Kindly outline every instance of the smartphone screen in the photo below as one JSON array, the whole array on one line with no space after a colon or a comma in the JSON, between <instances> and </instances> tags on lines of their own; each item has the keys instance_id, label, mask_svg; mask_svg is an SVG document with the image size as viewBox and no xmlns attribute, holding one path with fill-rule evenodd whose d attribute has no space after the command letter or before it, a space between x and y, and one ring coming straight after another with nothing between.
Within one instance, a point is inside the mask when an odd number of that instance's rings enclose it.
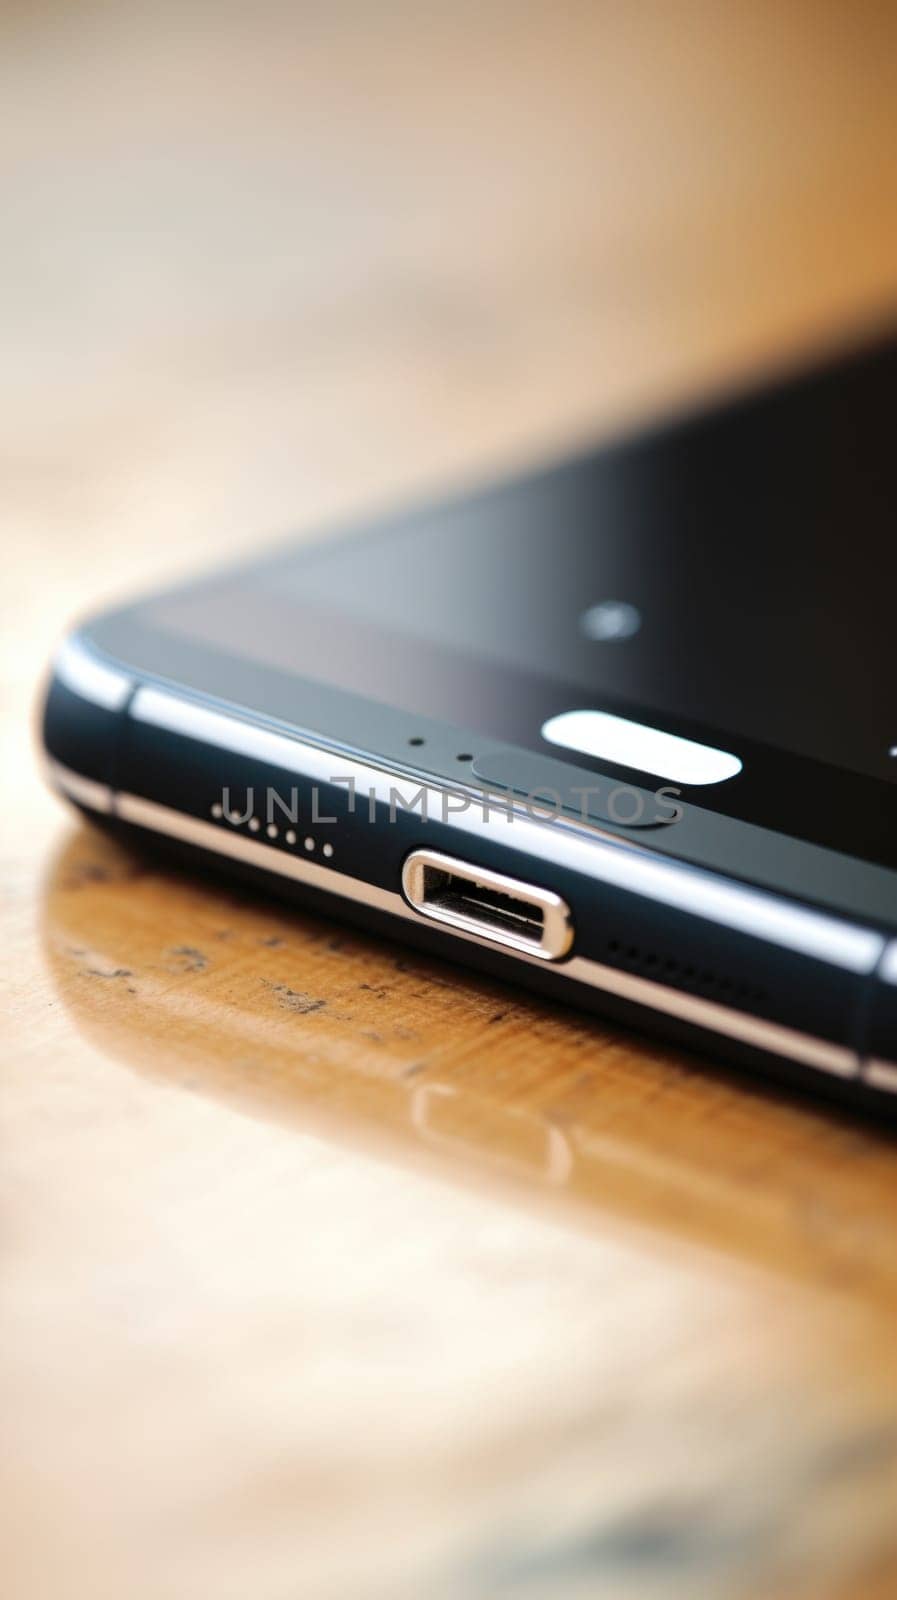
<instances>
[{"instance_id":1,"label":"smartphone screen","mask_svg":"<svg viewBox=\"0 0 897 1600\"><path fill-rule=\"evenodd\" d=\"M265 667L280 682L301 677L469 732L474 758L492 743L565 757L545 731L571 711L598 711L732 755L729 775L690 796L704 809L717 810L885 864L897 865L897 709L894 690L897 625L897 528L893 431L897 408L897 340L779 386L460 499L409 512L346 539L294 550L146 605L139 616L145 648L211 652L228 695L239 681L239 662ZM653 786L667 776L579 746L569 760Z\"/></svg>"}]
</instances>

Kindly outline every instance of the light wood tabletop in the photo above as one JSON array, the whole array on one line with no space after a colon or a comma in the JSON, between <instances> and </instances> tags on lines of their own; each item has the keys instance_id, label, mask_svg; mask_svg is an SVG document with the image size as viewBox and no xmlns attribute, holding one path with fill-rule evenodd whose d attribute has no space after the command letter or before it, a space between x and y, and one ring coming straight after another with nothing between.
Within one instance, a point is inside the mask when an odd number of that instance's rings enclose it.
<instances>
[{"instance_id":1,"label":"light wood tabletop","mask_svg":"<svg viewBox=\"0 0 897 1600\"><path fill-rule=\"evenodd\" d=\"M294 529L299 534L542 456L720 390L882 322L897 290L897 21L890 5L347 4L13 5L2 13L0 392L4 545L3 1057L0 1102L0 1570L9 1600L457 1600L889 1597L897 1587L897 1143L869 1127L444 964L137 858L81 822L41 786L32 721L52 644L79 613Z\"/></svg>"}]
</instances>

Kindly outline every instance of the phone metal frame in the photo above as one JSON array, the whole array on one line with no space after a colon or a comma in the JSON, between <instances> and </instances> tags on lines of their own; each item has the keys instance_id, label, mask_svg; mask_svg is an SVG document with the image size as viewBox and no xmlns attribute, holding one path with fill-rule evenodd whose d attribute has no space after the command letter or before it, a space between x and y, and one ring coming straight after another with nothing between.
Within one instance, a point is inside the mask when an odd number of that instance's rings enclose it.
<instances>
[{"instance_id":1,"label":"phone metal frame","mask_svg":"<svg viewBox=\"0 0 897 1600\"><path fill-rule=\"evenodd\" d=\"M516 848L528 849L542 871L558 858L596 880L609 872L630 889L637 880L645 892L669 904L692 904L700 897L702 915L759 934L874 979L897 984L897 939L687 863L658 855L640 842L624 840L589 823L563 817L549 831L510 799L507 819L514 819ZM142 683L97 658L75 634L63 644L53 665L56 678L87 702L209 743L219 750L270 756L274 745L278 760L312 782L330 780L334 750L247 721L228 710L201 705L166 686ZM897 1064L875 1057L861 1057L856 1049L580 955L551 964L555 975L842 1080L859 1079L874 1088L897 1095ZM409 923L424 920L401 893L331 869L303 853L288 855L253 837L88 778L48 756L45 767L50 784L80 806L162 836L286 878ZM382 802L388 802L397 782L419 782L420 774L340 756L347 773ZM452 816L452 827L479 835L496 824L469 811ZM473 931L447 926L441 931L451 939L486 947L494 942ZM425 786L435 806L463 788L429 779ZM542 958L525 950L509 948L503 952L512 961L542 967Z\"/></svg>"}]
</instances>

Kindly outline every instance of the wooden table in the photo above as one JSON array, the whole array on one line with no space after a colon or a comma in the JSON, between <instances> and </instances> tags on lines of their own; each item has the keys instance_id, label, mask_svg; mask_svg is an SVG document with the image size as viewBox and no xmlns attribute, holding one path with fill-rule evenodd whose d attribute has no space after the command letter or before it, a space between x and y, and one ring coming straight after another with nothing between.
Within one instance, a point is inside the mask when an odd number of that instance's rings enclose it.
<instances>
[{"instance_id":1,"label":"wooden table","mask_svg":"<svg viewBox=\"0 0 897 1600\"><path fill-rule=\"evenodd\" d=\"M303 530L563 448L567 441L682 403L882 319L897 286L897 140L894 9L884 6L345 5L14 7L3 20L2 409L5 540L4 917L0 1331L0 1568L10 1600L331 1600L392 1600L891 1596L897 1581L897 1150L872 1130L408 952L142 863L79 823L39 785L27 712L53 641L77 612L294 526Z\"/></svg>"}]
</instances>

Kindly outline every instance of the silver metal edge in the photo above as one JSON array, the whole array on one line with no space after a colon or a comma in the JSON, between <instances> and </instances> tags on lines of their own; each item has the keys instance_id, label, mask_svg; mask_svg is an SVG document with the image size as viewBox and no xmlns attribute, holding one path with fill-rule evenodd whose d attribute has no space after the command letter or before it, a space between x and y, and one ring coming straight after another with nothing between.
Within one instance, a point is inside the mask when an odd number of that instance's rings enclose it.
<instances>
[{"instance_id":1,"label":"silver metal edge","mask_svg":"<svg viewBox=\"0 0 897 1600\"><path fill-rule=\"evenodd\" d=\"M559 976L614 995L753 1046L843 1078L855 1076L859 1065L854 1051L801 1032L668 987L580 957L551 968ZM115 810L122 820L253 865L417 924L419 917L399 894L351 877L303 857L292 857L263 843L229 831L226 823L208 823L133 795L118 794ZM452 928L452 936L487 948L491 942L471 933ZM513 959L540 966L539 958L528 952L514 952Z\"/></svg>"},{"instance_id":2,"label":"silver metal edge","mask_svg":"<svg viewBox=\"0 0 897 1600\"><path fill-rule=\"evenodd\" d=\"M44 756L42 760L43 773L48 786L74 801L96 811L106 814L113 814L115 807L114 792L106 784L86 778L48 757Z\"/></svg>"},{"instance_id":3,"label":"silver metal edge","mask_svg":"<svg viewBox=\"0 0 897 1600\"><path fill-rule=\"evenodd\" d=\"M878 976L880 980L891 985L897 985L897 938L888 945L883 954L879 965Z\"/></svg>"},{"instance_id":4,"label":"silver metal edge","mask_svg":"<svg viewBox=\"0 0 897 1600\"><path fill-rule=\"evenodd\" d=\"M897 1063L892 1063L882 1059L873 1057L865 1060L862 1065L862 1077L864 1081L874 1088L893 1094L897 1094Z\"/></svg>"},{"instance_id":5,"label":"silver metal edge","mask_svg":"<svg viewBox=\"0 0 897 1600\"><path fill-rule=\"evenodd\" d=\"M53 673L64 685L81 698L104 709L119 710L125 705L134 683L134 679L114 666L103 661L85 646L76 634L64 640L57 649L52 665Z\"/></svg>"}]
</instances>

